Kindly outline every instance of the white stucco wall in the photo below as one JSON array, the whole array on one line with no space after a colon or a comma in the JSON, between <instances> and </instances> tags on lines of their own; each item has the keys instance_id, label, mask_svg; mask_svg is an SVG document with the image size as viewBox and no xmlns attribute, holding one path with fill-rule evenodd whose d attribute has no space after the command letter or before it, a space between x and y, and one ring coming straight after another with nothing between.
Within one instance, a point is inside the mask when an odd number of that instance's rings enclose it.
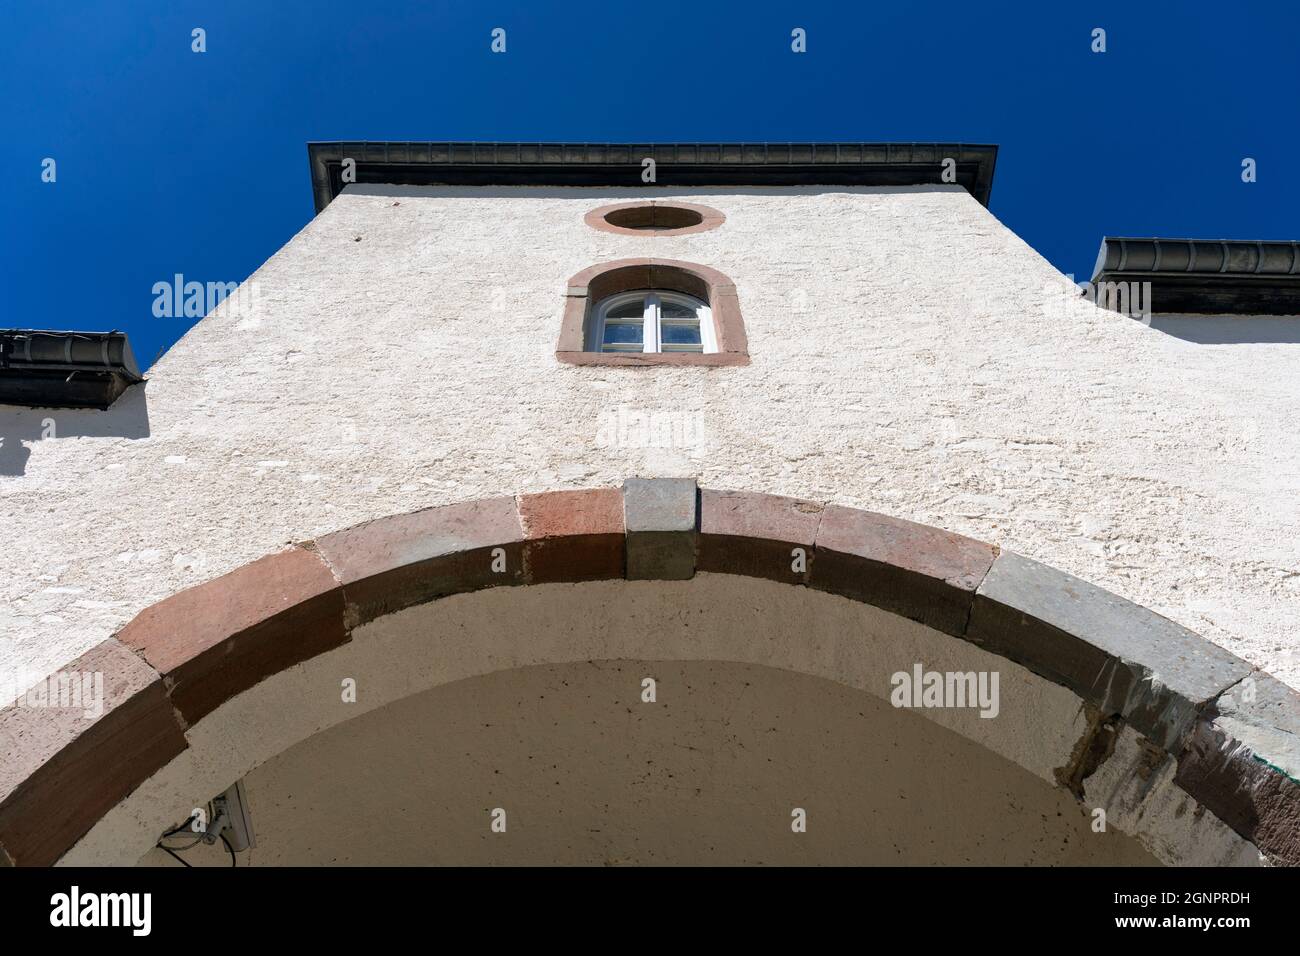
<instances>
[{"instance_id":1,"label":"white stucco wall","mask_svg":"<svg viewBox=\"0 0 1300 956\"><path fill-rule=\"evenodd\" d=\"M105 413L0 409L7 474L0 474L6 545L0 552L0 667L45 673L110 635L147 604L296 541L393 512L481 496L617 484L630 475L691 475L707 486L799 495L873 509L992 541L1088 579L1169 616L1300 687L1300 373L1298 343L1207 345L1186 341L1061 294L1065 279L960 188L664 190L723 210L728 221L712 232L673 238L602 234L584 225L583 214L595 205L637 197L637 190L350 188L258 271L253 319L216 310L151 369L149 382ZM581 368L553 359L566 278L592 263L633 255L691 260L720 269L737 283L754 362L746 368ZM695 448L607 447L614 408L634 413L687 415L674 423L706 438ZM44 417L54 417L60 438L35 441Z\"/></svg>"}]
</instances>

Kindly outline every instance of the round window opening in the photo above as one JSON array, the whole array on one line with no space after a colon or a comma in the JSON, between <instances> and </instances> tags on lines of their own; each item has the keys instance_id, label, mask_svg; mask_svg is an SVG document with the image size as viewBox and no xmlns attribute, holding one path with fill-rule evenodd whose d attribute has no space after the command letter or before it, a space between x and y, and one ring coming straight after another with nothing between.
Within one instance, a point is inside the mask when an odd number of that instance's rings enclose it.
<instances>
[{"instance_id":1,"label":"round window opening","mask_svg":"<svg viewBox=\"0 0 1300 956\"><path fill-rule=\"evenodd\" d=\"M586 215L587 224L598 230L622 234L648 234L669 235L701 232L718 227L726 219L721 212L706 206L684 203L636 202L599 207Z\"/></svg>"},{"instance_id":2,"label":"round window opening","mask_svg":"<svg viewBox=\"0 0 1300 956\"><path fill-rule=\"evenodd\" d=\"M604 216L605 221L614 226L636 230L659 231L680 229L702 224L705 218L700 212L682 207L656 205L634 207L611 211Z\"/></svg>"}]
</instances>

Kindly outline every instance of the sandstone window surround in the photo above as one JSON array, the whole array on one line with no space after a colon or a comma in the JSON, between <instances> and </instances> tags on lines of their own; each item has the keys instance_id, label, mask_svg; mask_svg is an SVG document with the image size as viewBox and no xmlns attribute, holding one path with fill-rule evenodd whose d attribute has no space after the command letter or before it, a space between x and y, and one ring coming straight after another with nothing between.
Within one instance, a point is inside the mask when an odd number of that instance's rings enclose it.
<instances>
[{"instance_id":1,"label":"sandstone window surround","mask_svg":"<svg viewBox=\"0 0 1300 956\"><path fill-rule=\"evenodd\" d=\"M737 366L750 364L747 339L735 284L720 271L699 264L667 259L636 258L616 260L589 267L569 278L565 294L563 316L555 356L562 362L577 365L636 366L663 365ZM707 305L712 323L712 341L717 351L703 352L598 352L587 348L592 339L590 324L596 315L595 308L611 296L635 290L654 290L692 297Z\"/></svg>"},{"instance_id":2,"label":"sandstone window surround","mask_svg":"<svg viewBox=\"0 0 1300 956\"><path fill-rule=\"evenodd\" d=\"M634 201L601 206L588 212L583 219L588 226L600 231L623 235L637 235L674 236L698 233L718 228L725 222L725 215L717 209L704 205L672 201Z\"/></svg>"}]
</instances>

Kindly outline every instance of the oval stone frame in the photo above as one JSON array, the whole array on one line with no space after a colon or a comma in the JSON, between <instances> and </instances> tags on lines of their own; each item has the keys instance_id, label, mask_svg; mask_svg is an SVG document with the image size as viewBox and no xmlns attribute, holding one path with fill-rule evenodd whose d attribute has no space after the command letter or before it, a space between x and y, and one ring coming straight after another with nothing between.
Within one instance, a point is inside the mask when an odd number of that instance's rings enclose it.
<instances>
[{"instance_id":1,"label":"oval stone frame","mask_svg":"<svg viewBox=\"0 0 1300 956\"><path fill-rule=\"evenodd\" d=\"M699 233L718 228L725 222L726 217L720 210L704 205L674 201L638 201L605 205L589 211L583 218L587 225L599 231L628 236L677 236ZM620 225L609 220L611 216L635 225ZM694 220L688 225L676 225L684 220Z\"/></svg>"}]
</instances>

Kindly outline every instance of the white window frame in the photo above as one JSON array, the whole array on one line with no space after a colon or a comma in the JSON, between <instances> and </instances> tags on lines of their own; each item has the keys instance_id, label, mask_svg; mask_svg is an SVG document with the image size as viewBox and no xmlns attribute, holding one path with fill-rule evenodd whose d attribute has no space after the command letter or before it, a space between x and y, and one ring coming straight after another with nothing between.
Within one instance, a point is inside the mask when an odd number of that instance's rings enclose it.
<instances>
[{"instance_id":1,"label":"white window frame","mask_svg":"<svg viewBox=\"0 0 1300 956\"><path fill-rule=\"evenodd\" d=\"M705 302L693 296L675 292L642 289L609 296L599 302L588 330L587 351L605 354L620 354L621 349L604 353L603 344L606 319L609 311L634 301L643 301L642 327L643 331L642 353L681 354L709 354L718 352L715 329L710 308ZM665 352L662 347L661 306L665 302L678 304L695 310L700 326L702 352L669 349ZM627 350L622 354L636 354L634 350Z\"/></svg>"}]
</instances>

